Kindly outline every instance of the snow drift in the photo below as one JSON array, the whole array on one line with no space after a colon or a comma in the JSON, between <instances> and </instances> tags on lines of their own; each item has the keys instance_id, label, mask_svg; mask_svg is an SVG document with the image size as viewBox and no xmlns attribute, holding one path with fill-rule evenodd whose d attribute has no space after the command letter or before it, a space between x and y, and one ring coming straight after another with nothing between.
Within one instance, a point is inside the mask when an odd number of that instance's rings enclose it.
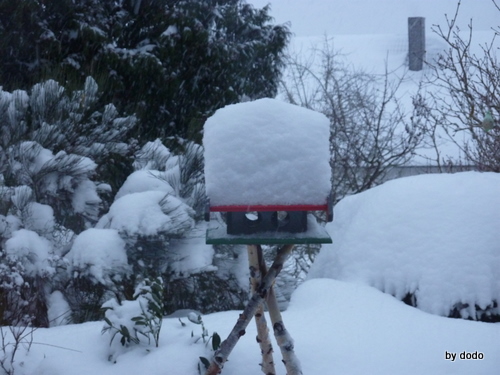
<instances>
[{"instance_id":1,"label":"snow drift","mask_svg":"<svg viewBox=\"0 0 500 375\"><path fill-rule=\"evenodd\" d=\"M488 318L489 314L499 315L500 284L500 175L493 173L466 172L454 174L424 175L393 180L362 193L345 198L336 205L334 222L328 226L334 244L323 247L309 274L310 278L325 277L366 284L375 287L400 299L411 297L419 308L430 313L447 316L452 312L464 318Z\"/></svg>"}]
</instances>

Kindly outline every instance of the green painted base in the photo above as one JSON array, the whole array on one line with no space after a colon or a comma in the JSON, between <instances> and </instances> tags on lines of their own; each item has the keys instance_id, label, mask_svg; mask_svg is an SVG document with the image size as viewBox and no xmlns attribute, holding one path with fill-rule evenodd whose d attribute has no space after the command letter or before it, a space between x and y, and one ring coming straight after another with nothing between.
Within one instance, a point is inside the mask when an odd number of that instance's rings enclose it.
<instances>
[{"instance_id":1,"label":"green painted base","mask_svg":"<svg viewBox=\"0 0 500 375\"><path fill-rule=\"evenodd\" d=\"M313 244L332 243L332 240L325 228L318 224L314 218L309 218L308 223L308 231L299 233L281 232L266 232L247 235L231 235L227 234L227 227L223 224L218 222L218 227L207 229L206 236L206 244L218 245L221 244L238 244L249 245L258 244L262 245L283 244Z\"/></svg>"}]
</instances>

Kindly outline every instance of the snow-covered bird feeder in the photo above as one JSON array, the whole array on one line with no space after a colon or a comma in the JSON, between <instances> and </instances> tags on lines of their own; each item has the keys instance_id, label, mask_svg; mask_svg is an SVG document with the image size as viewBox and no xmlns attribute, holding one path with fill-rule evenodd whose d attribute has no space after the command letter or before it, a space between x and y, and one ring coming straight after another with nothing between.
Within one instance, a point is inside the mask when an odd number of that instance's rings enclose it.
<instances>
[{"instance_id":1,"label":"snow-covered bird feeder","mask_svg":"<svg viewBox=\"0 0 500 375\"><path fill-rule=\"evenodd\" d=\"M329 120L321 113L273 99L264 99L231 105L218 110L206 122L204 127L205 169L206 191L208 199L205 218L209 221L211 212L222 212L226 223L219 222L217 226L208 230L206 242L210 244L238 244L331 243L329 235L309 212L314 211L324 211L328 220L332 220L331 191L331 176L329 144L330 127Z\"/></svg>"}]
</instances>

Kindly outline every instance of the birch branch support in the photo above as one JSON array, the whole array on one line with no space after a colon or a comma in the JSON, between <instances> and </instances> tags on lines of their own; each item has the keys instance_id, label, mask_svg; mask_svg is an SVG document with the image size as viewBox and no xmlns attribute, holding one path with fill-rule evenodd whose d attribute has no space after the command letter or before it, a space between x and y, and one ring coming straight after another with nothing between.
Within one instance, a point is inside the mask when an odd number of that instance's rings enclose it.
<instances>
[{"instance_id":1,"label":"birch branch support","mask_svg":"<svg viewBox=\"0 0 500 375\"><path fill-rule=\"evenodd\" d=\"M287 371L287 375L302 375L302 372L300 362L294 352L294 342L287 330L283 321L274 290L272 284L268 292L266 300L269 313L273 327L274 334L278 345L280 349L285 367ZM259 245L257 249L259 257L259 272L264 275L267 273L267 268L263 256L262 248Z\"/></svg>"},{"instance_id":2,"label":"birch branch support","mask_svg":"<svg viewBox=\"0 0 500 375\"><path fill-rule=\"evenodd\" d=\"M261 368L262 372L266 375L275 375L276 373L273 356L273 347L269 335L269 331L264 313L264 303L261 303L257 309L255 315L255 319L257 330L257 341L261 350L262 359ZM247 245L250 271L250 277L252 294L256 291L261 281L263 273L261 271L259 262L260 258L259 250L262 251L260 247L259 248L255 245Z\"/></svg>"},{"instance_id":3,"label":"birch branch support","mask_svg":"<svg viewBox=\"0 0 500 375\"><path fill-rule=\"evenodd\" d=\"M252 296L226 340L224 340L219 348L215 353L211 363L205 374L206 375L215 375L220 374L224 365L229 355L238 341L240 337L244 335L246 328L258 309L259 305L263 303L267 296L269 289L272 285L276 277L282 269L283 265L290 255L294 245L288 244L280 248L273 264L267 273L263 278L261 284Z\"/></svg>"}]
</instances>

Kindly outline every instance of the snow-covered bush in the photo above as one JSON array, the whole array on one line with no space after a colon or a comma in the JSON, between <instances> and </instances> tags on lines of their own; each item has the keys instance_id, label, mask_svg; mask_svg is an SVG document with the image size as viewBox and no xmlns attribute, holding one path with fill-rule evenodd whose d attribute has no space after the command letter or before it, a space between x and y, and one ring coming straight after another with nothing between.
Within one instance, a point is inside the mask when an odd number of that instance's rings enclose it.
<instances>
[{"instance_id":1,"label":"snow-covered bush","mask_svg":"<svg viewBox=\"0 0 500 375\"><path fill-rule=\"evenodd\" d=\"M159 277L166 274L167 269L175 258L171 248L171 240L182 238L194 227L194 211L186 202L187 200L180 196L180 192L167 181L169 177L171 182L181 177L177 163L180 157L171 156L169 150L158 141L147 143L138 153L138 158L134 166L138 169L129 176L118 191L113 202L108 211L99 221L95 227L101 230L114 230L124 241L128 263L132 271L130 275L124 282L123 298L130 299L138 282L145 277ZM152 167L159 169L148 169Z\"/></svg>"},{"instance_id":2,"label":"snow-covered bush","mask_svg":"<svg viewBox=\"0 0 500 375\"><path fill-rule=\"evenodd\" d=\"M166 311L170 312L184 308L197 309L204 312L232 309L241 307L247 297L248 280L246 264L240 276L242 257L238 259L239 250L215 249L205 243L206 224L202 222L204 203L203 154L200 146L190 143L185 144L184 153L174 154L158 140L148 143L136 153L134 165L136 171L130 174L118 191L108 213L99 220L97 228L107 228L116 230L125 241L128 261L132 269L131 278L126 282L125 297L130 300L137 276L157 276L161 275L165 284L164 302Z\"/></svg>"},{"instance_id":3,"label":"snow-covered bush","mask_svg":"<svg viewBox=\"0 0 500 375\"><path fill-rule=\"evenodd\" d=\"M96 164L89 158L60 151L54 155L51 151L32 141L24 141L12 146L8 150L9 168L4 175L7 180L21 187L27 187L22 191L14 190L13 204L15 209L29 221L29 213L23 212L28 209L27 205L32 201L42 203L50 206L61 225L74 230L81 230L86 226L96 222L98 218L100 199L97 193L96 185L90 179L95 172Z\"/></svg>"},{"instance_id":4,"label":"snow-covered bush","mask_svg":"<svg viewBox=\"0 0 500 375\"><path fill-rule=\"evenodd\" d=\"M94 181L96 177L106 178L97 164L104 164L114 155L126 155L129 147L123 142L126 133L136 121L134 117L120 117L112 104L100 108L98 88L96 83L90 76L85 82L83 89L70 92L56 82L51 80L35 85L30 92L16 90L11 93L0 90L0 306L1 321L6 324L32 323L38 326L49 326L47 302L54 291L64 291L71 276L67 272L69 265L64 255L70 250L74 235L92 226L98 221L102 204L99 192L110 189L108 184Z\"/></svg>"},{"instance_id":5,"label":"snow-covered bush","mask_svg":"<svg viewBox=\"0 0 500 375\"><path fill-rule=\"evenodd\" d=\"M123 195L112 204L108 213L101 218L97 225L98 228L108 228L116 230L126 240L128 257L135 273L149 273L158 275L164 272L167 263L169 239L173 237L180 237L193 227L192 209L175 196L161 191L145 191Z\"/></svg>"},{"instance_id":6,"label":"snow-covered bush","mask_svg":"<svg viewBox=\"0 0 500 375\"><path fill-rule=\"evenodd\" d=\"M136 119L132 116L121 118L113 104L106 104L102 110L99 103L100 95L98 86L93 78L87 77L83 89L70 92L53 79L34 85L30 93L18 89L12 93L0 91L0 99L1 145L4 149L19 142L29 140L36 142L42 146L56 152L63 150L69 154L76 154L90 158L99 164L113 153L122 154L126 153L128 146L124 141L126 132L134 126Z\"/></svg>"},{"instance_id":7,"label":"snow-covered bush","mask_svg":"<svg viewBox=\"0 0 500 375\"><path fill-rule=\"evenodd\" d=\"M120 303L115 299L111 299L102 305L105 312L104 320L106 324L102 330L103 334L107 332L111 335L110 342L111 347L114 340L117 335L121 335L120 342L123 347L128 347L132 345L141 343L141 338L147 339L147 345L151 345L152 340L157 348L158 347L164 312L163 297L163 281L160 277L153 279L147 278L137 286L133 301L123 301ZM120 348L112 350L109 359L115 361Z\"/></svg>"},{"instance_id":8,"label":"snow-covered bush","mask_svg":"<svg viewBox=\"0 0 500 375\"><path fill-rule=\"evenodd\" d=\"M335 207L335 220L327 226L334 243L323 247L310 271L309 277L326 277L351 282L367 284L432 314L484 321L498 321L500 317L500 264L499 249L500 197L499 193L500 175L496 173L465 172L454 174L423 175L393 180L365 192L344 198Z\"/></svg>"},{"instance_id":9,"label":"snow-covered bush","mask_svg":"<svg viewBox=\"0 0 500 375\"><path fill-rule=\"evenodd\" d=\"M122 283L129 276L131 269L128 263L126 251L126 243L115 229L97 229L91 228L79 234L74 241L70 251L66 254L65 258L69 264L69 272L71 276L65 287L68 302L71 306L73 322L82 322L102 318L101 306L104 301L114 296L122 294Z\"/></svg>"},{"instance_id":10,"label":"snow-covered bush","mask_svg":"<svg viewBox=\"0 0 500 375\"><path fill-rule=\"evenodd\" d=\"M51 80L34 85L30 93L18 89L11 93L0 90L0 171L5 186L13 187L27 185L33 192L30 200L50 205L53 209L58 223L77 231L83 230L88 223L95 223L98 219L100 199L97 193L97 185L89 179L98 175L102 178L109 177L101 170L114 155L125 155L130 147L124 141L126 132L135 124L135 117L120 117L113 105L109 104L100 109L98 86L92 78L88 77L82 90L76 90L71 93L55 81Z\"/></svg>"},{"instance_id":11,"label":"snow-covered bush","mask_svg":"<svg viewBox=\"0 0 500 375\"><path fill-rule=\"evenodd\" d=\"M61 263L60 257L54 253L50 241L33 231L25 229L20 229L13 232L11 237L5 241L3 249L0 253L0 277L1 301L2 323L17 325L33 324L39 326L49 326L46 304L47 292L46 286L50 285L55 275L57 265Z\"/></svg>"}]
</instances>

